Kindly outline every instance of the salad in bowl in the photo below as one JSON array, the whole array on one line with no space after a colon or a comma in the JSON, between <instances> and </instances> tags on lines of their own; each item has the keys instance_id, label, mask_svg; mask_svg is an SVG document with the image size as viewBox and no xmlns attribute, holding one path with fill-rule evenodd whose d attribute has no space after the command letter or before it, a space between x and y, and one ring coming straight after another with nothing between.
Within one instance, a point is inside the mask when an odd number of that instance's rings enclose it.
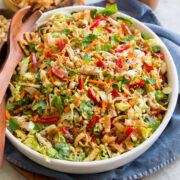
<instances>
[{"instance_id":1,"label":"salad in bowl","mask_svg":"<svg viewBox=\"0 0 180 180\"><path fill-rule=\"evenodd\" d=\"M24 38L18 41L25 55L18 65L11 80L9 87L11 91L7 104L6 116L7 118L7 128L18 140L26 146L42 154L47 161L51 158L69 161L84 162L105 160L117 156L121 156L125 153L132 150L148 139L154 133L161 123L166 115L169 102L169 96L173 89L168 85L167 70L167 64L164 60L165 57L161 50L161 45L156 37L143 34L140 30L133 25L134 20L132 18L119 15L115 16L110 16L118 12L115 4L104 9L84 8L82 10L67 12L59 10L46 17L43 23L36 28L33 32L28 32L24 34Z\"/></svg>"}]
</instances>

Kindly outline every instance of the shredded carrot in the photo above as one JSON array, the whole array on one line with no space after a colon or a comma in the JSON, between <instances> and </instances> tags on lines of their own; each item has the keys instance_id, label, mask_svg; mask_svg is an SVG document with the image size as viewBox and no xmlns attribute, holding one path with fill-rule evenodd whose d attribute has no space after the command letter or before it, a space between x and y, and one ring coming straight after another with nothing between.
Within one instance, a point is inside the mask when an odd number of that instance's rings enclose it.
<instances>
[{"instance_id":1,"label":"shredded carrot","mask_svg":"<svg viewBox=\"0 0 180 180\"><path fill-rule=\"evenodd\" d=\"M60 129L58 128L56 128L51 131L54 133L59 133Z\"/></svg>"},{"instance_id":2,"label":"shredded carrot","mask_svg":"<svg viewBox=\"0 0 180 180\"><path fill-rule=\"evenodd\" d=\"M11 116L8 110L6 110L5 114L6 112L6 117L8 120L12 117Z\"/></svg>"},{"instance_id":3,"label":"shredded carrot","mask_svg":"<svg viewBox=\"0 0 180 180\"><path fill-rule=\"evenodd\" d=\"M79 134L77 129L74 125L73 127L73 131L76 136L79 136L77 135Z\"/></svg>"},{"instance_id":4,"label":"shredded carrot","mask_svg":"<svg viewBox=\"0 0 180 180\"><path fill-rule=\"evenodd\" d=\"M48 74L49 74L50 79L53 84L54 82L54 78L53 78L51 70L50 70Z\"/></svg>"},{"instance_id":5,"label":"shredded carrot","mask_svg":"<svg viewBox=\"0 0 180 180\"><path fill-rule=\"evenodd\" d=\"M33 122L36 122L39 116L37 115L35 115L33 119Z\"/></svg>"},{"instance_id":6,"label":"shredded carrot","mask_svg":"<svg viewBox=\"0 0 180 180\"><path fill-rule=\"evenodd\" d=\"M102 104L101 113L105 113L106 109L106 102L103 100L102 99Z\"/></svg>"},{"instance_id":7,"label":"shredded carrot","mask_svg":"<svg viewBox=\"0 0 180 180\"><path fill-rule=\"evenodd\" d=\"M64 56L63 55L63 61L65 62L69 60Z\"/></svg>"},{"instance_id":8,"label":"shredded carrot","mask_svg":"<svg viewBox=\"0 0 180 180\"><path fill-rule=\"evenodd\" d=\"M114 80L110 82L109 81L108 86L111 86L117 82L117 80Z\"/></svg>"},{"instance_id":9,"label":"shredded carrot","mask_svg":"<svg viewBox=\"0 0 180 180\"><path fill-rule=\"evenodd\" d=\"M136 94L135 94L133 99L130 100L129 103L131 106L135 106L136 105L136 101L135 103L137 97L139 96Z\"/></svg>"},{"instance_id":10,"label":"shredded carrot","mask_svg":"<svg viewBox=\"0 0 180 180\"><path fill-rule=\"evenodd\" d=\"M145 66L143 66L143 76L145 76L149 77L149 74L148 74Z\"/></svg>"},{"instance_id":11,"label":"shredded carrot","mask_svg":"<svg viewBox=\"0 0 180 180\"><path fill-rule=\"evenodd\" d=\"M23 90L20 95L21 100L25 95L25 91Z\"/></svg>"},{"instance_id":12,"label":"shredded carrot","mask_svg":"<svg viewBox=\"0 0 180 180\"><path fill-rule=\"evenodd\" d=\"M95 41L92 41L91 45L86 48L85 47L85 51L89 51L96 45L97 41L98 40L93 40Z\"/></svg>"},{"instance_id":13,"label":"shredded carrot","mask_svg":"<svg viewBox=\"0 0 180 180\"><path fill-rule=\"evenodd\" d=\"M80 98L79 97L75 99L72 103L73 104L77 104L79 102ZM70 110L70 105L68 105L64 110L64 112L69 112Z\"/></svg>"},{"instance_id":14,"label":"shredded carrot","mask_svg":"<svg viewBox=\"0 0 180 180\"><path fill-rule=\"evenodd\" d=\"M39 97L36 95L34 96L36 100L39 100Z\"/></svg>"},{"instance_id":15,"label":"shredded carrot","mask_svg":"<svg viewBox=\"0 0 180 180\"><path fill-rule=\"evenodd\" d=\"M72 38L72 36L70 35L67 36L70 38Z\"/></svg>"},{"instance_id":16,"label":"shredded carrot","mask_svg":"<svg viewBox=\"0 0 180 180\"><path fill-rule=\"evenodd\" d=\"M126 85L125 88L128 92L127 94L126 91L124 93L127 95L132 94L130 90L128 85Z\"/></svg>"},{"instance_id":17,"label":"shredded carrot","mask_svg":"<svg viewBox=\"0 0 180 180\"><path fill-rule=\"evenodd\" d=\"M101 85L106 85L106 82L100 81L89 79L88 82Z\"/></svg>"},{"instance_id":18,"label":"shredded carrot","mask_svg":"<svg viewBox=\"0 0 180 180\"><path fill-rule=\"evenodd\" d=\"M36 44L40 47L44 47L44 44L40 42L39 42Z\"/></svg>"},{"instance_id":19,"label":"shredded carrot","mask_svg":"<svg viewBox=\"0 0 180 180\"><path fill-rule=\"evenodd\" d=\"M18 114L22 111L28 108L28 107L29 106L26 105L22 106L19 108L13 111L13 114Z\"/></svg>"}]
</instances>

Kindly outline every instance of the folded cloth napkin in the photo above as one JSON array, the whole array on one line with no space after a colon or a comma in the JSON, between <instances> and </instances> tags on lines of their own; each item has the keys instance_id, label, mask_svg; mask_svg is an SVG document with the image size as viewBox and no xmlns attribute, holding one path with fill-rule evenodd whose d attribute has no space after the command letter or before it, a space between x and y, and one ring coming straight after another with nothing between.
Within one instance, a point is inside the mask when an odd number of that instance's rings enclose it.
<instances>
[{"instance_id":1,"label":"folded cloth napkin","mask_svg":"<svg viewBox=\"0 0 180 180\"><path fill-rule=\"evenodd\" d=\"M165 130L160 137L149 150L148 150L138 158L132 162L124 166L107 172L95 174L82 175L76 174L71 174L58 172L44 167L37 164L26 157L21 153L6 139L5 153L4 154L7 160L26 170L44 175L58 179L63 180L85 180L83 179L90 180L94 179L97 180L129 180L141 178L149 175L157 171L180 156L180 98L179 100L176 109L172 117L170 122ZM149 27L161 38L168 48L172 55L176 65L180 77L180 46L180 35L174 33L165 29L162 27L150 8L144 4L136 0L117 0L116 4L117 3L119 10L129 15L134 17L143 22ZM105 6L106 2L103 2L92 5L101 6Z\"/></svg>"}]
</instances>

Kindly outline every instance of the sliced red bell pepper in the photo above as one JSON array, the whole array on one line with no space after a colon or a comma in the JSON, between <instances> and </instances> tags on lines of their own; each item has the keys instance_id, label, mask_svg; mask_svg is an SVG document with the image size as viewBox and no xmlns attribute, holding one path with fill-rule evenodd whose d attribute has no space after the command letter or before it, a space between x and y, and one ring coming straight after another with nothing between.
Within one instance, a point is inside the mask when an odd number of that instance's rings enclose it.
<instances>
[{"instance_id":1,"label":"sliced red bell pepper","mask_svg":"<svg viewBox=\"0 0 180 180\"><path fill-rule=\"evenodd\" d=\"M141 81L135 84L130 85L129 88L137 89L137 88L142 86L145 85L145 81L141 80L139 80Z\"/></svg>"},{"instance_id":2,"label":"sliced red bell pepper","mask_svg":"<svg viewBox=\"0 0 180 180\"><path fill-rule=\"evenodd\" d=\"M97 15L95 18L95 20L106 20L107 22L108 17L105 15L99 14L101 15Z\"/></svg>"},{"instance_id":3,"label":"sliced red bell pepper","mask_svg":"<svg viewBox=\"0 0 180 180\"><path fill-rule=\"evenodd\" d=\"M51 69L52 74L53 74L60 79L63 80L65 79L65 75L63 74L58 70L54 68Z\"/></svg>"},{"instance_id":4,"label":"sliced red bell pepper","mask_svg":"<svg viewBox=\"0 0 180 180\"><path fill-rule=\"evenodd\" d=\"M104 62L102 60L98 60L96 63L97 66L99 67L103 67L104 66Z\"/></svg>"},{"instance_id":5,"label":"sliced red bell pepper","mask_svg":"<svg viewBox=\"0 0 180 180\"><path fill-rule=\"evenodd\" d=\"M63 133L64 134L68 136L71 136L71 134L64 125L61 129L61 130Z\"/></svg>"},{"instance_id":6,"label":"sliced red bell pepper","mask_svg":"<svg viewBox=\"0 0 180 180\"><path fill-rule=\"evenodd\" d=\"M154 116L160 113L162 111L160 110L152 110L154 111L150 111L149 114L150 116Z\"/></svg>"},{"instance_id":7,"label":"sliced red bell pepper","mask_svg":"<svg viewBox=\"0 0 180 180\"><path fill-rule=\"evenodd\" d=\"M69 21L66 21L67 25L70 25L71 23L70 19Z\"/></svg>"},{"instance_id":8,"label":"sliced red bell pepper","mask_svg":"<svg viewBox=\"0 0 180 180\"><path fill-rule=\"evenodd\" d=\"M121 96L117 90L115 89L114 88L111 92L112 96L115 97L121 97Z\"/></svg>"},{"instance_id":9,"label":"sliced red bell pepper","mask_svg":"<svg viewBox=\"0 0 180 180\"><path fill-rule=\"evenodd\" d=\"M115 72L118 72L120 68L122 63L122 59L120 58L119 58L116 63Z\"/></svg>"},{"instance_id":10,"label":"sliced red bell pepper","mask_svg":"<svg viewBox=\"0 0 180 180\"><path fill-rule=\"evenodd\" d=\"M89 131L92 130L96 123L99 121L100 117L101 116L95 115L94 115L89 124L87 127L88 132Z\"/></svg>"},{"instance_id":11,"label":"sliced red bell pepper","mask_svg":"<svg viewBox=\"0 0 180 180\"><path fill-rule=\"evenodd\" d=\"M65 48L65 44L63 40L59 40L58 43L61 51Z\"/></svg>"},{"instance_id":12,"label":"sliced red bell pepper","mask_svg":"<svg viewBox=\"0 0 180 180\"><path fill-rule=\"evenodd\" d=\"M91 98L95 103L96 104L99 106L101 106L101 102L98 101L96 97L95 92L94 93L93 89L89 88L88 91L89 95Z\"/></svg>"},{"instance_id":13,"label":"sliced red bell pepper","mask_svg":"<svg viewBox=\"0 0 180 180\"><path fill-rule=\"evenodd\" d=\"M127 27L126 23L122 23L122 26L121 24L123 31L124 29L125 34L130 35L132 34L128 27Z\"/></svg>"},{"instance_id":14,"label":"sliced red bell pepper","mask_svg":"<svg viewBox=\"0 0 180 180\"><path fill-rule=\"evenodd\" d=\"M133 128L129 127L125 130L125 137L119 137L119 140L118 138L117 143L119 143L119 144L123 142L125 139L129 137L134 130Z\"/></svg>"},{"instance_id":15,"label":"sliced red bell pepper","mask_svg":"<svg viewBox=\"0 0 180 180\"><path fill-rule=\"evenodd\" d=\"M46 52L46 57L49 58L50 58L54 57L52 53L49 51Z\"/></svg>"},{"instance_id":16,"label":"sliced red bell pepper","mask_svg":"<svg viewBox=\"0 0 180 180\"><path fill-rule=\"evenodd\" d=\"M102 29L104 29L110 33L112 33L112 30L106 27L102 27Z\"/></svg>"},{"instance_id":17,"label":"sliced red bell pepper","mask_svg":"<svg viewBox=\"0 0 180 180\"><path fill-rule=\"evenodd\" d=\"M42 124L50 124L57 123L59 118L57 117L45 118L41 118L39 116L36 122Z\"/></svg>"},{"instance_id":18,"label":"sliced red bell pepper","mask_svg":"<svg viewBox=\"0 0 180 180\"><path fill-rule=\"evenodd\" d=\"M154 70L154 67L149 65L147 65L144 67L148 70Z\"/></svg>"},{"instance_id":19,"label":"sliced red bell pepper","mask_svg":"<svg viewBox=\"0 0 180 180\"><path fill-rule=\"evenodd\" d=\"M124 45L120 45L115 49L115 53L121 53L126 50L127 50L132 46L129 44L122 44Z\"/></svg>"},{"instance_id":20,"label":"sliced red bell pepper","mask_svg":"<svg viewBox=\"0 0 180 180\"><path fill-rule=\"evenodd\" d=\"M90 26L90 31L94 31L92 30L97 27L99 24L99 20L97 20L94 22L95 23Z\"/></svg>"},{"instance_id":21,"label":"sliced red bell pepper","mask_svg":"<svg viewBox=\"0 0 180 180\"><path fill-rule=\"evenodd\" d=\"M95 143L97 138L99 137L96 135L94 135L91 140L91 142L94 142Z\"/></svg>"},{"instance_id":22,"label":"sliced red bell pepper","mask_svg":"<svg viewBox=\"0 0 180 180\"><path fill-rule=\"evenodd\" d=\"M83 80L83 76L81 75L79 79L78 89L81 90L84 88Z\"/></svg>"},{"instance_id":23,"label":"sliced red bell pepper","mask_svg":"<svg viewBox=\"0 0 180 180\"><path fill-rule=\"evenodd\" d=\"M32 62L32 66L35 72L37 72L38 71L37 64L36 54L32 54L31 53L30 58Z\"/></svg>"},{"instance_id":24,"label":"sliced red bell pepper","mask_svg":"<svg viewBox=\"0 0 180 180\"><path fill-rule=\"evenodd\" d=\"M163 59L164 58L164 54L160 53L152 53L152 56L158 58Z\"/></svg>"}]
</instances>

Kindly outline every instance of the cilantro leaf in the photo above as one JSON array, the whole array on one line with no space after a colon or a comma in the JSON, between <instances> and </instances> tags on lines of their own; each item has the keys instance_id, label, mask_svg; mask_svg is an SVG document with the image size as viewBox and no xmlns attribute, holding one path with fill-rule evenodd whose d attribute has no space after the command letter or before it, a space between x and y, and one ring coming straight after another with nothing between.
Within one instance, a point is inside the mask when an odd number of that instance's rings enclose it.
<instances>
[{"instance_id":1,"label":"cilantro leaf","mask_svg":"<svg viewBox=\"0 0 180 180\"><path fill-rule=\"evenodd\" d=\"M40 83L40 72L34 72L35 80L36 78L36 83Z\"/></svg>"},{"instance_id":2,"label":"cilantro leaf","mask_svg":"<svg viewBox=\"0 0 180 180\"><path fill-rule=\"evenodd\" d=\"M145 80L146 84L155 84L156 82L156 78L154 77L152 78L146 78Z\"/></svg>"},{"instance_id":3,"label":"cilantro leaf","mask_svg":"<svg viewBox=\"0 0 180 180\"><path fill-rule=\"evenodd\" d=\"M152 49L152 53L155 53L160 51L161 49L161 47L157 45L155 46L153 46Z\"/></svg>"},{"instance_id":4,"label":"cilantro leaf","mask_svg":"<svg viewBox=\"0 0 180 180\"><path fill-rule=\"evenodd\" d=\"M39 131L43 130L46 126L43 124L37 123L33 123L35 124L34 129L34 130Z\"/></svg>"},{"instance_id":5,"label":"cilantro leaf","mask_svg":"<svg viewBox=\"0 0 180 180\"><path fill-rule=\"evenodd\" d=\"M94 18L98 15L101 14L108 16L109 16L118 12L118 9L116 4L112 4L114 5L111 5L102 10L99 10L95 9L92 11L91 12L91 17Z\"/></svg>"},{"instance_id":6,"label":"cilantro leaf","mask_svg":"<svg viewBox=\"0 0 180 180\"><path fill-rule=\"evenodd\" d=\"M69 29L63 29L61 32L61 33L66 35L66 36L70 34L71 32L71 30Z\"/></svg>"},{"instance_id":7,"label":"cilantro leaf","mask_svg":"<svg viewBox=\"0 0 180 180\"><path fill-rule=\"evenodd\" d=\"M80 109L81 113L84 112L88 113L87 114L89 119L91 119L93 114L92 111L92 106L90 102L91 101L83 101L80 106Z\"/></svg>"},{"instance_id":8,"label":"cilantro leaf","mask_svg":"<svg viewBox=\"0 0 180 180\"><path fill-rule=\"evenodd\" d=\"M122 85L127 84L131 81L130 80L126 78L122 78L121 76L117 76L116 78L115 76L115 80L121 81L122 83Z\"/></svg>"},{"instance_id":9,"label":"cilantro leaf","mask_svg":"<svg viewBox=\"0 0 180 180\"><path fill-rule=\"evenodd\" d=\"M112 85L113 89L115 89L120 92L121 92L122 83L123 82L120 81L116 82L113 86Z\"/></svg>"},{"instance_id":10,"label":"cilantro leaf","mask_svg":"<svg viewBox=\"0 0 180 180\"><path fill-rule=\"evenodd\" d=\"M56 150L58 150L60 158L67 159L69 158L70 154L69 147L70 149L71 144L70 143L58 142L58 144L57 142L55 146Z\"/></svg>"},{"instance_id":11,"label":"cilantro leaf","mask_svg":"<svg viewBox=\"0 0 180 180\"><path fill-rule=\"evenodd\" d=\"M32 53L36 52L36 48L35 50L36 44L29 44L29 49L30 53Z\"/></svg>"},{"instance_id":12,"label":"cilantro leaf","mask_svg":"<svg viewBox=\"0 0 180 180\"><path fill-rule=\"evenodd\" d=\"M153 132L159 127L160 123L159 121L155 121L155 120L149 117L147 117L147 119L146 117L144 121L148 124L151 129L152 127Z\"/></svg>"},{"instance_id":13,"label":"cilantro leaf","mask_svg":"<svg viewBox=\"0 0 180 180\"><path fill-rule=\"evenodd\" d=\"M155 97L157 102L158 101L164 98L164 93L162 91L158 90L155 92Z\"/></svg>"},{"instance_id":14,"label":"cilantro leaf","mask_svg":"<svg viewBox=\"0 0 180 180\"><path fill-rule=\"evenodd\" d=\"M87 61L88 62L92 61L91 60L91 56L88 54L86 52L83 58L83 60Z\"/></svg>"},{"instance_id":15,"label":"cilantro leaf","mask_svg":"<svg viewBox=\"0 0 180 180\"><path fill-rule=\"evenodd\" d=\"M69 72L69 74L77 74L77 70L75 69L70 69Z\"/></svg>"},{"instance_id":16,"label":"cilantro leaf","mask_svg":"<svg viewBox=\"0 0 180 180\"><path fill-rule=\"evenodd\" d=\"M45 110L47 106L45 102L44 101L40 101L40 99L37 103L33 103L32 110L35 111L37 110L38 114L41 115L43 110Z\"/></svg>"},{"instance_id":17,"label":"cilantro leaf","mask_svg":"<svg viewBox=\"0 0 180 180\"><path fill-rule=\"evenodd\" d=\"M56 107L58 109L59 113L62 113L64 110L63 104L62 103L61 96L59 96L55 95L54 97L53 95L52 105Z\"/></svg>"},{"instance_id":18,"label":"cilantro leaf","mask_svg":"<svg viewBox=\"0 0 180 180\"><path fill-rule=\"evenodd\" d=\"M132 18L121 17L117 17L116 20L122 20L128 22L132 24L133 23Z\"/></svg>"},{"instance_id":19,"label":"cilantro leaf","mask_svg":"<svg viewBox=\"0 0 180 180\"><path fill-rule=\"evenodd\" d=\"M10 131L15 131L18 127L18 122L16 118L10 118L9 121L9 128L12 130Z\"/></svg>"},{"instance_id":20,"label":"cilantro leaf","mask_svg":"<svg viewBox=\"0 0 180 180\"><path fill-rule=\"evenodd\" d=\"M147 35L142 38L145 40L153 39L153 37L148 35Z\"/></svg>"},{"instance_id":21,"label":"cilantro leaf","mask_svg":"<svg viewBox=\"0 0 180 180\"><path fill-rule=\"evenodd\" d=\"M96 35L91 33L92 34L90 34L84 38L82 42L83 42L84 49L85 48L87 47L90 46L90 44L93 40L98 39Z\"/></svg>"}]
</instances>

